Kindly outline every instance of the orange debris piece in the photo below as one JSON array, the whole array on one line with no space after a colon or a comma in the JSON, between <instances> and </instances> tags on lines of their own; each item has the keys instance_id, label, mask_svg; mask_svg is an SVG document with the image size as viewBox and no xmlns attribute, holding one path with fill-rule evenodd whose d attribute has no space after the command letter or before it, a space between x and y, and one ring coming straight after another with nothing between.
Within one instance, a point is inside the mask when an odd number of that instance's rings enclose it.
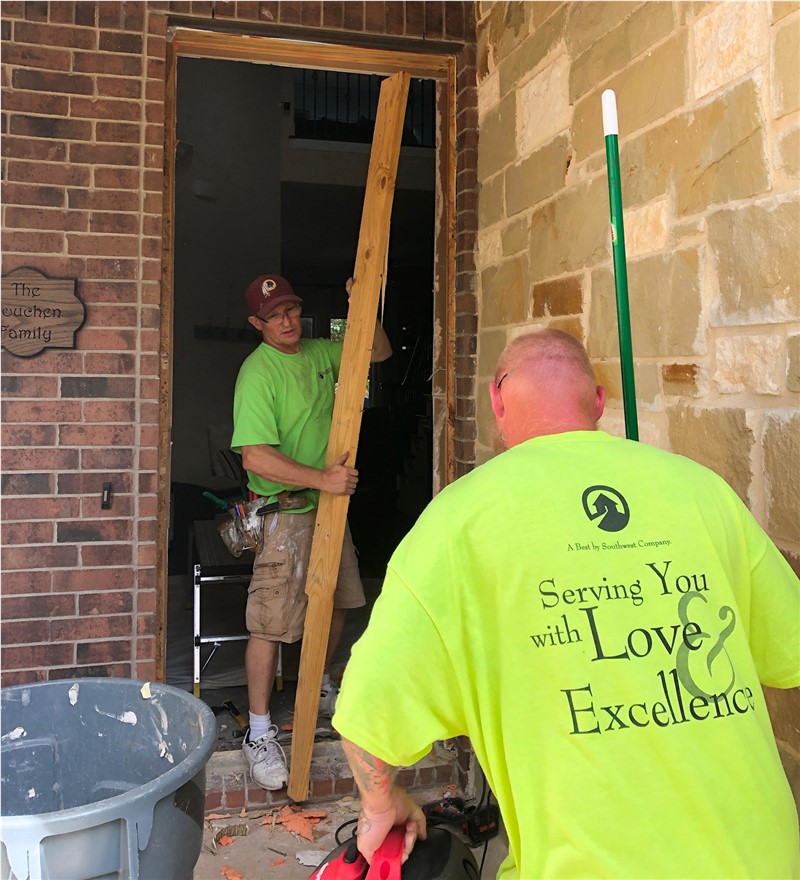
<instances>
[{"instance_id":1,"label":"orange debris piece","mask_svg":"<svg viewBox=\"0 0 800 880\"><path fill-rule=\"evenodd\" d=\"M282 858L283 857L279 857L275 859L270 863L270 867L274 867L282 865L286 863L286 859Z\"/></svg>"},{"instance_id":2,"label":"orange debris piece","mask_svg":"<svg viewBox=\"0 0 800 880\"><path fill-rule=\"evenodd\" d=\"M277 815L275 821L283 825L286 830L313 842L313 827L328 815L326 810L303 810L297 807L285 806ZM272 818L266 815L260 824L272 824Z\"/></svg>"},{"instance_id":3,"label":"orange debris piece","mask_svg":"<svg viewBox=\"0 0 800 880\"><path fill-rule=\"evenodd\" d=\"M222 846L227 846L234 842L234 838L228 835L222 835L217 841L218 844Z\"/></svg>"},{"instance_id":4,"label":"orange debris piece","mask_svg":"<svg viewBox=\"0 0 800 880\"><path fill-rule=\"evenodd\" d=\"M283 725L279 728L283 731L293 731L293 722L289 722Z\"/></svg>"},{"instance_id":5,"label":"orange debris piece","mask_svg":"<svg viewBox=\"0 0 800 880\"><path fill-rule=\"evenodd\" d=\"M221 870L220 874L228 880L244 880L242 873L235 869L228 866L224 866Z\"/></svg>"},{"instance_id":6,"label":"orange debris piece","mask_svg":"<svg viewBox=\"0 0 800 880\"><path fill-rule=\"evenodd\" d=\"M205 820L214 820L231 818L231 815L229 814L212 813L205 816Z\"/></svg>"}]
</instances>

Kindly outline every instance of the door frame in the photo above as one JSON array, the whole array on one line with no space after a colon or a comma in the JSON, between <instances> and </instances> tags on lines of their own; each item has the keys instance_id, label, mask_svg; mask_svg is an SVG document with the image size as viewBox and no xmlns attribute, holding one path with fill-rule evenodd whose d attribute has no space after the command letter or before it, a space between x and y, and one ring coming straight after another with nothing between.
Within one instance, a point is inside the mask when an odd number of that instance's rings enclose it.
<instances>
[{"instance_id":1,"label":"door frame","mask_svg":"<svg viewBox=\"0 0 800 880\"><path fill-rule=\"evenodd\" d=\"M184 26L169 28L166 53L165 139L159 390L159 467L158 472L157 599L156 679L164 682L166 675L166 625L171 465L172 383L174 308L174 240L176 127L177 115L177 60L182 56L246 61L287 67L388 75L404 70L412 77L436 80L437 126L433 294L434 298L434 347L432 389L433 419L433 494L455 479L455 320L456 248L456 46L453 53L414 52L349 46L345 43L332 43L211 31Z\"/></svg>"}]
</instances>

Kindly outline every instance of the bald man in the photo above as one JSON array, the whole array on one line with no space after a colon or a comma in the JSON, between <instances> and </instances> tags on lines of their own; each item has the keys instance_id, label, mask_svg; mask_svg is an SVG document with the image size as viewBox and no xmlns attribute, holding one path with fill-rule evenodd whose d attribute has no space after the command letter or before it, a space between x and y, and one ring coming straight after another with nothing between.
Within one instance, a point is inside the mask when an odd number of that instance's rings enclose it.
<instances>
[{"instance_id":1,"label":"bald man","mask_svg":"<svg viewBox=\"0 0 800 880\"><path fill-rule=\"evenodd\" d=\"M562 332L549 330L518 337L504 350L489 388L502 453L451 485L434 499L390 560L383 589L365 634L353 649L334 720L360 788L359 848L369 859L391 826L406 824L406 853L426 828L420 808L394 781L397 767L414 764L438 741L466 733L498 799L509 840L509 855L499 871L502 878L595 877L633 878L800 877L797 812L776 748L760 684L783 688L800 686L800 581L733 491L718 476L688 459L596 430L605 400L582 345Z\"/></svg>"}]
</instances>

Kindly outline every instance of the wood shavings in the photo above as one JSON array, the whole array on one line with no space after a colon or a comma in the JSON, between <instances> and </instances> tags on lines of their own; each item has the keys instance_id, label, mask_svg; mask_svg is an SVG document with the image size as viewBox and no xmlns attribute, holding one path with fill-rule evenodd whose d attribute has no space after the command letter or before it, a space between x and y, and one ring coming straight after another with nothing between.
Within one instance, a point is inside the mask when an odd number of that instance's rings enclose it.
<instances>
[{"instance_id":1,"label":"wood shavings","mask_svg":"<svg viewBox=\"0 0 800 880\"><path fill-rule=\"evenodd\" d=\"M273 815L273 828L276 821L282 825L284 829L313 842L313 827L328 815L326 810L302 810L296 807L285 806L277 815ZM266 825L269 821L265 818L261 823Z\"/></svg>"},{"instance_id":2,"label":"wood shavings","mask_svg":"<svg viewBox=\"0 0 800 880\"><path fill-rule=\"evenodd\" d=\"M226 819L231 818L231 814L211 813L204 818L208 821L220 819Z\"/></svg>"},{"instance_id":3,"label":"wood shavings","mask_svg":"<svg viewBox=\"0 0 800 880\"><path fill-rule=\"evenodd\" d=\"M228 880L245 880L243 874L237 870L228 866L224 866L219 873Z\"/></svg>"}]
</instances>

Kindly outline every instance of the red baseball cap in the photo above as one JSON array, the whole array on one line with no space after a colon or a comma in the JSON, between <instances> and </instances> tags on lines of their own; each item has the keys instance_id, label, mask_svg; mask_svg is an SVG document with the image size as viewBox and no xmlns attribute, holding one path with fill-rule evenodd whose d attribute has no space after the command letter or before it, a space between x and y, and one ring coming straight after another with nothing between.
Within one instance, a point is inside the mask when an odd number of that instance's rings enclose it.
<instances>
[{"instance_id":1,"label":"red baseball cap","mask_svg":"<svg viewBox=\"0 0 800 880\"><path fill-rule=\"evenodd\" d=\"M302 303L302 299L296 295L290 283L280 275L261 275L251 282L246 291L245 297L249 315L265 318L279 305L285 302Z\"/></svg>"}]
</instances>

